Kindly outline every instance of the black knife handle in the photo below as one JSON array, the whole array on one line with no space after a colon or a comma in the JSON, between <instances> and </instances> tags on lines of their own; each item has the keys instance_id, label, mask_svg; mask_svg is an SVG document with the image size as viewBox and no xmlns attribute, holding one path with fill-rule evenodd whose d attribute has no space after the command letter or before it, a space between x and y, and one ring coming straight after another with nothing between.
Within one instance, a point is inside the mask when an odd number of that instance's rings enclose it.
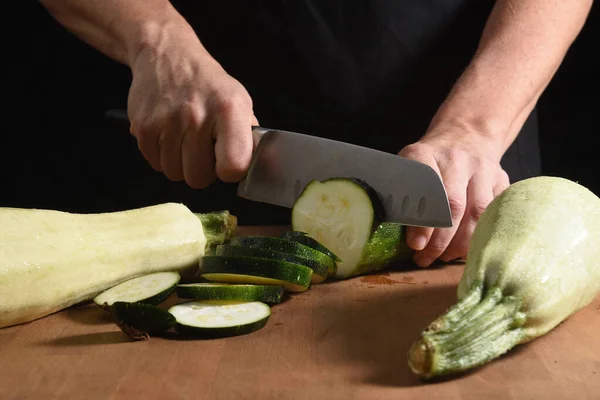
<instances>
[{"instance_id":1,"label":"black knife handle","mask_svg":"<svg viewBox=\"0 0 600 400\"><path fill-rule=\"evenodd\" d=\"M126 110L118 109L110 109L105 112L105 117L109 123L119 128L119 129L123 129L129 132L130 128L130 122Z\"/></svg>"},{"instance_id":2,"label":"black knife handle","mask_svg":"<svg viewBox=\"0 0 600 400\"><path fill-rule=\"evenodd\" d=\"M122 109L110 109L105 112L105 118L111 123L120 128L127 130L128 133L130 129L130 122L128 116L127 111ZM257 126L252 126L252 131L261 131L260 133L264 133L263 131L268 131L268 129L263 127Z\"/></svg>"}]
</instances>

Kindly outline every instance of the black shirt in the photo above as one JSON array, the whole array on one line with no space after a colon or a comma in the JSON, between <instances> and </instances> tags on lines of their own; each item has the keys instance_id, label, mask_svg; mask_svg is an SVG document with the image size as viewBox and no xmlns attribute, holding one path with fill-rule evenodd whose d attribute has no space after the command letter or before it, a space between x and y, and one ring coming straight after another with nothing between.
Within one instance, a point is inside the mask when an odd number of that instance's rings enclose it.
<instances>
[{"instance_id":1,"label":"black shirt","mask_svg":"<svg viewBox=\"0 0 600 400\"><path fill-rule=\"evenodd\" d=\"M459 0L381 0L377 1L307 0L190 2L185 0L172 2L194 28L203 44L228 72L245 86L253 99L255 113L262 126L290 130L355 143L393 153L423 136L434 113L474 53L493 1ZM24 66L35 70L14 89L18 96L27 97L37 116L19 138L5 137L12 151L22 155L19 163L10 165L3 178L11 190L2 200L9 205L47 207L84 212L105 211L136 207L166 201L181 201L196 211L227 209L239 216L241 224L289 223L289 211L240 199L235 194L236 186L219 182L204 190L193 190L181 182L174 183L150 168L140 154L132 137L107 125L102 116L107 108L125 108L130 78L129 70L107 58L66 32L42 10L38 9L38 18L31 41L32 53L17 63L13 75L21 73ZM535 111L501 162L513 181L540 174L540 166Z\"/></svg>"}]
</instances>

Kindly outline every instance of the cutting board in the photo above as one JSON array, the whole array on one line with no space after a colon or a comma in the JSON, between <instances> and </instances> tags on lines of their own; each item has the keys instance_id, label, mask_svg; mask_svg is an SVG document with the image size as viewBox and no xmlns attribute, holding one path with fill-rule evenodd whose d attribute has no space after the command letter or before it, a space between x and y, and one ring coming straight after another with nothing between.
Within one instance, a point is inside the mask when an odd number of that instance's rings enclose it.
<instances>
[{"instance_id":1,"label":"cutting board","mask_svg":"<svg viewBox=\"0 0 600 400\"><path fill-rule=\"evenodd\" d=\"M106 313L94 305L80 305L33 322L0 330L0 399L216 399L369 399L569 399L600 399L600 298L543 337L516 348L505 356L470 373L433 383L420 382L408 369L406 354L411 343L425 326L455 301L455 288L464 267L460 263L423 269L407 264L372 275L314 285L306 292L291 295L282 303L273 307L273 314L266 327L254 334L218 340L188 340L172 335L143 342L133 342L113 324ZM242 228L242 234L277 234L282 228ZM168 304L178 301L173 295Z\"/></svg>"}]
</instances>

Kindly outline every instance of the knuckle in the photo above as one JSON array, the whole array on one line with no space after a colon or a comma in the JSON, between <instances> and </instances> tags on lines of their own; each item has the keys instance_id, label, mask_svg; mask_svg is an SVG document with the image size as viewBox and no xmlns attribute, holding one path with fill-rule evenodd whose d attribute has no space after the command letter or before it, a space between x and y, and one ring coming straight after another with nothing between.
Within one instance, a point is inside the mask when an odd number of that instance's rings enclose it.
<instances>
[{"instance_id":1,"label":"knuckle","mask_svg":"<svg viewBox=\"0 0 600 400\"><path fill-rule=\"evenodd\" d=\"M473 204L470 211L470 215L475 221L479 220L487 208L488 204L487 202L482 202L480 201Z\"/></svg>"},{"instance_id":2,"label":"knuckle","mask_svg":"<svg viewBox=\"0 0 600 400\"><path fill-rule=\"evenodd\" d=\"M205 113L203 112L203 108L199 106L196 102L189 101L182 104L181 107L182 118L186 121L188 126L193 129L199 129L202 125L205 119Z\"/></svg>"},{"instance_id":3,"label":"knuckle","mask_svg":"<svg viewBox=\"0 0 600 400\"><path fill-rule=\"evenodd\" d=\"M237 112L241 110L251 109L250 108L249 96L248 96L242 92L237 91L220 97L219 98L216 103L216 109L217 113L225 114L229 114Z\"/></svg>"},{"instance_id":4,"label":"knuckle","mask_svg":"<svg viewBox=\"0 0 600 400\"><path fill-rule=\"evenodd\" d=\"M464 215L466 207L465 200L461 198L459 198L455 196L450 196L448 200L453 220L454 219L459 219Z\"/></svg>"},{"instance_id":5,"label":"knuckle","mask_svg":"<svg viewBox=\"0 0 600 400\"><path fill-rule=\"evenodd\" d=\"M465 157L465 150L458 146L452 146L447 150L448 154L448 158L451 160L457 160Z\"/></svg>"},{"instance_id":6,"label":"knuckle","mask_svg":"<svg viewBox=\"0 0 600 400\"><path fill-rule=\"evenodd\" d=\"M434 259L438 257L445 252L447 248L447 244L441 241L437 240L432 240L428 245L425 251L430 258Z\"/></svg>"},{"instance_id":7,"label":"knuckle","mask_svg":"<svg viewBox=\"0 0 600 400\"><path fill-rule=\"evenodd\" d=\"M400 152L399 155L401 156L410 158L411 157L421 158L421 157L425 156L426 151L425 150L419 143L414 143L404 147Z\"/></svg>"}]
</instances>

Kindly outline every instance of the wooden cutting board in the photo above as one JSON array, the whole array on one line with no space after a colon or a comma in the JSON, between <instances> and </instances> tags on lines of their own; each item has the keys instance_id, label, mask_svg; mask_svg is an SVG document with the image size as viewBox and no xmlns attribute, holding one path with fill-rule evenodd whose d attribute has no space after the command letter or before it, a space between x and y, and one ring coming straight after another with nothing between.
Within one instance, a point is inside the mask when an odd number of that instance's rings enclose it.
<instances>
[{"instance_id":1,"label":"wooden cutting board","mask_svg":"<svg viewBox=\"0 0 600 400\"><path fill-rule=\"evenodd\" d=\"M250 335L217 340L184 340L173 335L144 342L132 342L112 323L107 314L94 305L78 306L30 323L0 330L0 399L236 399L458 399L600 399L600 298L544 337L515 349L506 356L468 374L434 383L421 383L411 372L406 363L407 349L422 329L455 301L455 287L462 273L463 265L449 265L425 269L407 265L374 275L313 285L307 292L291 295L283 303L273 307L273 314L266 327ZM244 229L245 234L276 234L279 228Z\"/></svg>"}]
</instances>

